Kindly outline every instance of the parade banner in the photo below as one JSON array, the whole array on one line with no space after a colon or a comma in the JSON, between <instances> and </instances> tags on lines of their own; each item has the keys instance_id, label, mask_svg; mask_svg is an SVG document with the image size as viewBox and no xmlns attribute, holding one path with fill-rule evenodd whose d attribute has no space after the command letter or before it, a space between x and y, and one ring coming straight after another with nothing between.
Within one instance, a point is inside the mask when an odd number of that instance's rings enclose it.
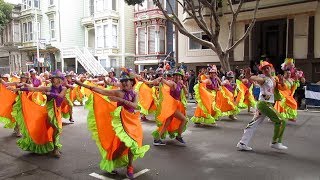
<instances>
[{"instance_id":1,"label":"parade banner","mask_svg":"<svg viewBox=\"0 0 320 180\"><path fill-rule=\"evenodd\" d=\"M320 107L320 85L312 84L307 86L306 85L305 96L306 100L306 104L307 108L309 106L313 106Z\"/></svg>"}]
</instances>

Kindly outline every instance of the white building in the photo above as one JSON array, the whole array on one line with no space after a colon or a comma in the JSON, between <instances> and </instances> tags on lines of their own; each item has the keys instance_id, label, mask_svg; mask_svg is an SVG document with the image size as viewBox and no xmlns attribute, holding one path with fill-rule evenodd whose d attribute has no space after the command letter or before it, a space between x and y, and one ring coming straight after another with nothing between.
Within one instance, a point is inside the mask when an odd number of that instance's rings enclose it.
<instances>
[{"instance_id":1,"label":"white building","mask_svg":"<svg viewBox=\"0 0 320 180\"><path fill-rule=\"evenodd\" d=\"M0 33L0 73L19 73L26 70L26 53L21 52L18 50L18 46L21 45L21 30L20 23L18 18L20 15L21 6L16 4L13 4L13 10L11 15L12 19Z\"/></svg>"},{"instance_id":2,"label":"white building","mask_svg":"<svg viewBox=\"0 0 320 180\"><path fill-rule=\"evenodd\" d=\"M84 17L81 21L85 32L85 36L84 40L85 46L98 60L103 67L108 70L112 67L116 69L123 66L134 68L135 44L134 19L134 6L129 6L122 0L84 0Z\"/></svg>"}]
</instances>

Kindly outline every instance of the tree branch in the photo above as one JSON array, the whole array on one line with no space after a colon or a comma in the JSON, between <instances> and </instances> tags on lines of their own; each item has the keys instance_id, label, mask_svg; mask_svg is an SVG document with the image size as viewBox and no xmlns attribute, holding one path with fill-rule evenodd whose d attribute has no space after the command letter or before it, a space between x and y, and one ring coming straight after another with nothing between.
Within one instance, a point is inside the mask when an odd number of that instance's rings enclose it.
<instances>
[{"instance_id":1,"label":"tree branch","mask_svg":"<svg viewBox=\"0 0 320 180\"><path fill-rule=\"evenodd\" d=\"M172 11L172 16L171 18L161 5L159 1L160 0L154 0L154 1L157 6L162 12L166 19L173 23L177 29L178 29L180 33L186 36L204 46L208 47L214 51L215 52L216 52L216 48L214 47L213 43L203 40L200 38L199 38L188 32L183 25L176 14L177 13L174 13L171 3L167 0L166 1L169 6L169 7Z\"/></svg>"},{"instance_id":2,"label":"tree branch","mask_svg":"<svg viewBox=\"0 0 320 180\"><path fill-rule=\"evenodd\" d=\"M241 43L249 34L253 28L255 24L256 20L256 15L259 8L259 6L260 0L257 0L254 12L253 18L249 26L243 36L230 47L224 52L229 53L231 51Z\"/></svg>"}]
</instances>

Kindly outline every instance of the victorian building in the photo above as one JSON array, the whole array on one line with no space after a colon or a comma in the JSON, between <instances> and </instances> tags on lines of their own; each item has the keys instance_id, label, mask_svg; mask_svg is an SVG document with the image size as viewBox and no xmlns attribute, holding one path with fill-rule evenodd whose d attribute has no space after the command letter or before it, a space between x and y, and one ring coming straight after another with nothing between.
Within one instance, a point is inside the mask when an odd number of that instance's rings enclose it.
<instances>
[{"instance_id":1,"label":"victorian building","mask_svg":"<svg viewBox=\"0 0 320 180\"><path fill-rule=\"evenodd\" d=\"M27 58L26 53L22 52L20 52L18 48L21 44L21 28L19 20L20 13L21 9L21 5L19 5L13 4L13 8L11 16L11 20L6 26L0 33L0 74L5 73L19 73L26 70L26 62Z\"/></svg>"},{"instance_id":2,"label":"victorian building","mask_svg":"<svg viewBox=\"0 0 320 180\"><path fill-rule=\"evenodd\" d=\"M136 40L136 51L135 63L138 67L137 69L140 71L151 67L156 68L161 61L169 58L173 60L175 48L175 34L173 25L167 21L160 9L153 3L153 0L146 0L140 5L136 5L135 8L134 16ZM162 3L163 7L168 11L166 0L163 0ZM175 1L169 1L175 6Z\"/></svg>"}]
</instances>

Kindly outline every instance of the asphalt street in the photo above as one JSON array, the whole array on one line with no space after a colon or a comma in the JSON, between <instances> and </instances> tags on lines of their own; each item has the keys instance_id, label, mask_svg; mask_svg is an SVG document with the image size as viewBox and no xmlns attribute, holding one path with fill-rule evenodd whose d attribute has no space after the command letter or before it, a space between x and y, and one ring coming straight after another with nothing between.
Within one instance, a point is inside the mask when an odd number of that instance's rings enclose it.
<instances>
[{"instance_id":1,"label":"asphalt street","mask_svg":"<svg viewBox=\"0 0 320 180\"><path fill-rule=\"evenodd\" d=\"M270 180L320 180L320 113L300 111L297 123L288 125L284 137L284 144L290 148L286 151L278 151L269 147L273 131L273 124L267 121L260 126L250 145L254 148L254 152L246 152L238 151L235 147L241 136L244 128L253 117L244 110L238 116L238 120L234 121L223 118L217 122L218 127L196 127L190 122L184 136L187 145L183 147L179 146L174 140L167 139L167 146L159 147L153 147L151 133L157 125L152 121L143 123L145 144L150 144L151 148L144 158L135 161L134 166L139 180L208 180ZM12 136L12 130L0 128L0 179L32 180L37 179L53 180L68 179L125 179L125 169L119 169L119 175L109 175L105 172L101 171L99 167L100 155L87 127L86 118L87 112L81 105L74 108L75 124L68 124L68 120L64 125L61 139L63 146L61 159L56 159L48 155L38 155L20 150L16 144L16 138ZM188 115L192 116L196 104L189 104Z\"/></svg>"}]
</instances>

